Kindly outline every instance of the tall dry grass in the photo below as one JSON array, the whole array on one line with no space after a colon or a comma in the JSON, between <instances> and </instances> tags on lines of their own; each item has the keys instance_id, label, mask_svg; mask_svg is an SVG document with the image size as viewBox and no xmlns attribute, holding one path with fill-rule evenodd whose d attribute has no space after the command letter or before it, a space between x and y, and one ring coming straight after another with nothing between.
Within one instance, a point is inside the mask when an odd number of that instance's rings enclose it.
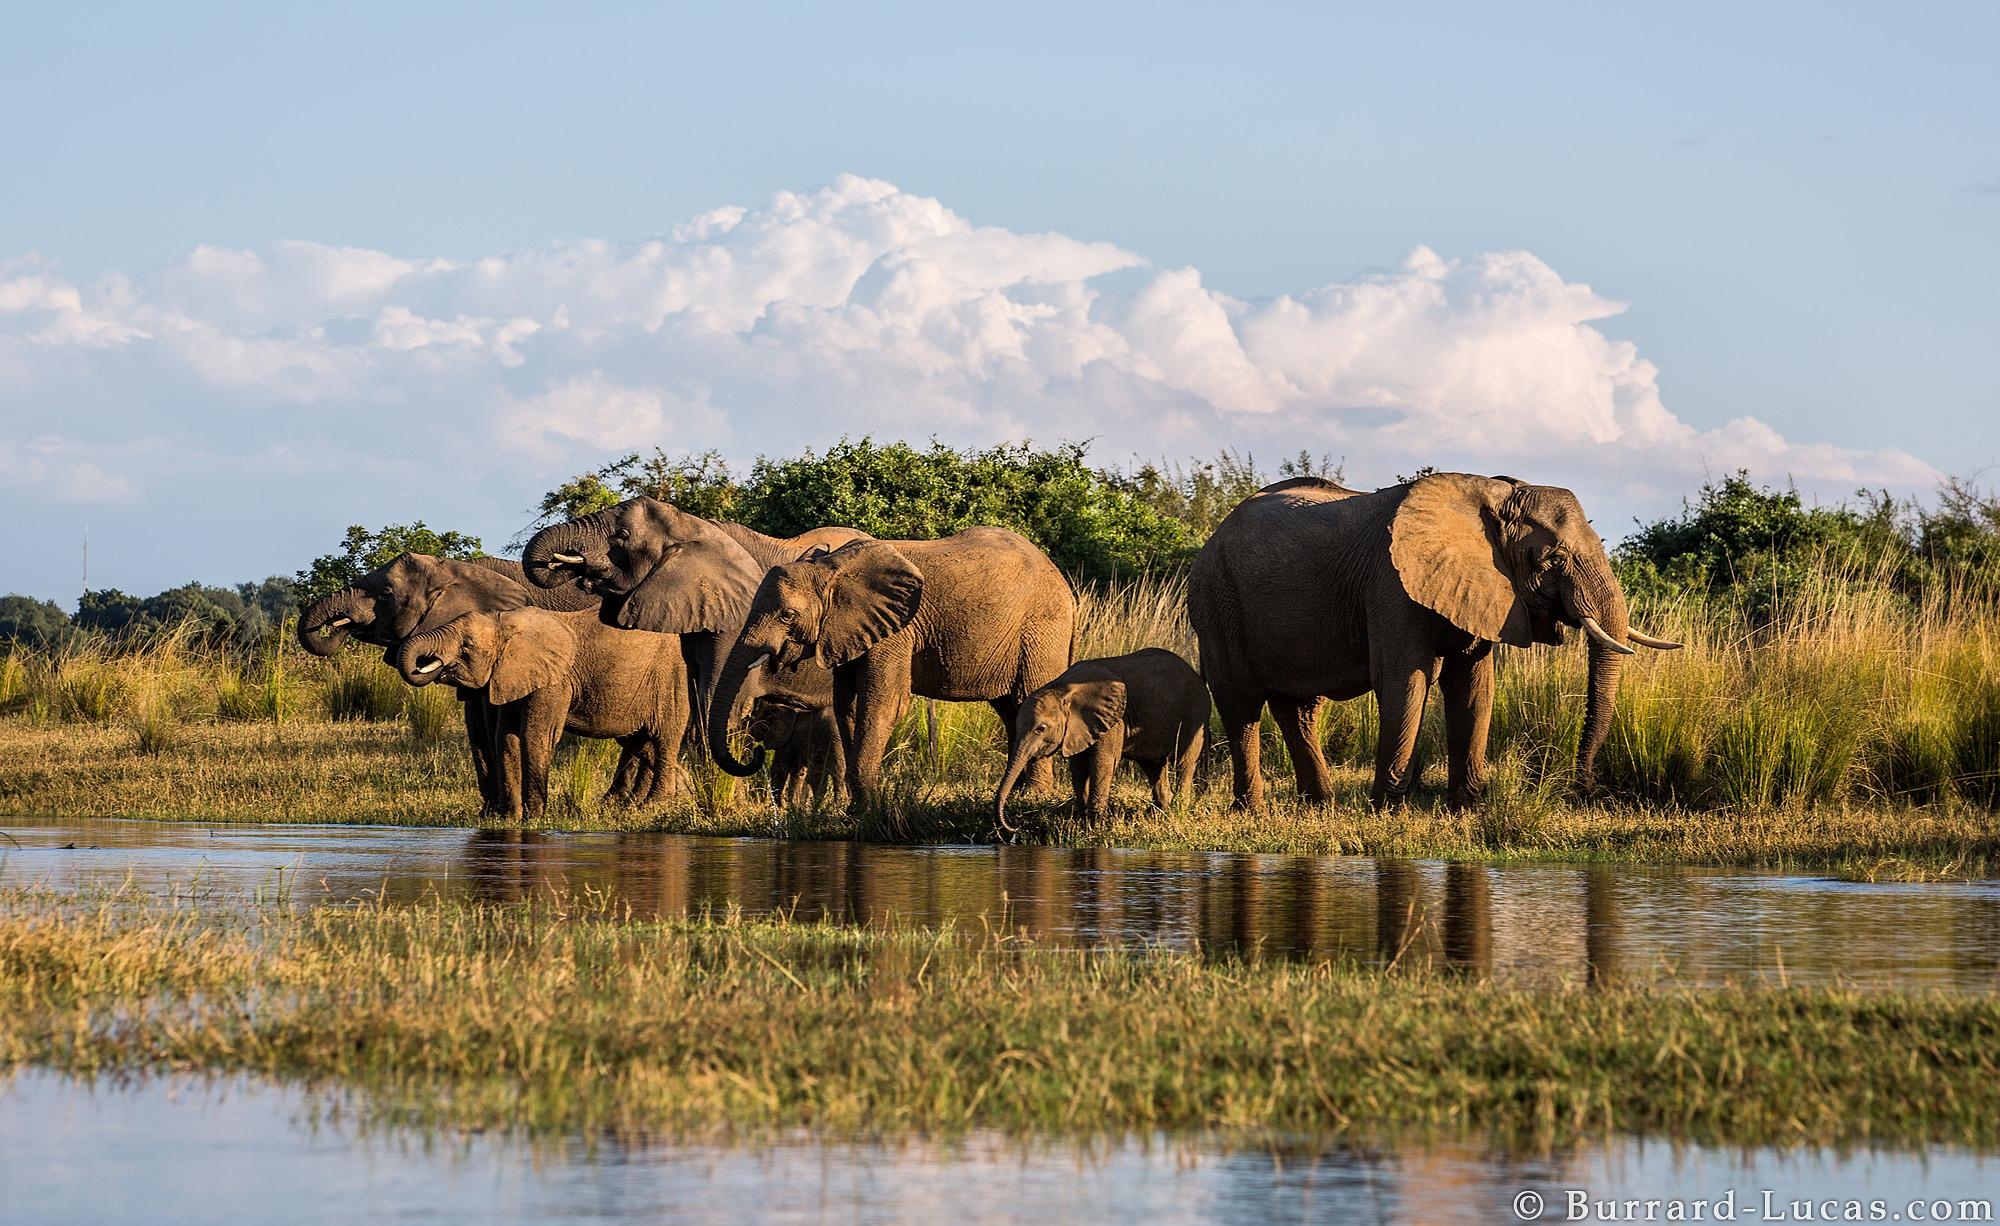
<instances>
[{"instance_id":1,"label":"tall dry grass","mask_svg":"<svg viewBox=\"0 0 2000 1226\"><path fill-rule=\"evenodd\" d=\"M1881 575L1824 565L1778 601L1776 617L1760 622L1743 605L1720 599L1640 603L1634 621L1687 644L1679 653L1643 652L1627 664L1610 738L1599 760L1599 781L1613 798L1699 808L1755 808L1884 801L2000 806L2000 606L1942 589L1914 603L1892 592ZM57 651L12 647L0 656L0 712L36 724L128 725L149 752L171 752L179 725L212 721L404 721L417 742L447 743L461 735L457 705L443 686L411 691L372 651L351 650L327 661L306 655L286 635L251 653L208 646L189 633L169 633L132 645L85 637ZM1586 653L1576 642L1561 648L1501 650L1491 745L1497 794L1532 805L1568 795L1586 680ZM938 704L936 748L932 746L923 702L900 723L886 765L893 813L906 817L947 794L992 784L1004 753L1005 731L985 704ZM1077 650L1084 659L1161 645L1196 658L1181 580L1145 578L1080 594ZM1325 707L1320 730L1331 761L1366 769L1377 737L1374 703L1367 698ZM616 752L603 748L569 759L563 789L578 804L608 783ZM1419 752L1441 774L1441 721L1432 709ZM1281 740L1267 727L1268 770L1289 771ZM756 791L718 786L708 802L719 807Z\"/></svg>"}]
</instances>

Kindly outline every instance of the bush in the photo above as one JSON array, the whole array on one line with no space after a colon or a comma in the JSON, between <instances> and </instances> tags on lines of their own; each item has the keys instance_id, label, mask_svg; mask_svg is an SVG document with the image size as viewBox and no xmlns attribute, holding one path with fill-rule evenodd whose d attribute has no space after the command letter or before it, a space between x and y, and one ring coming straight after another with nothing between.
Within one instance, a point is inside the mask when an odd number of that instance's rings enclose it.
<instances>
[{"instance_id":1,"label":"bush","mask_svg":"<svg viewBox=\"0 0 2000 1226\"><path fill-rule=\"evenodd\" d=\"M406 552L424 553L443 558L466 559L483 556L480 538L449 531L434 531L421 520L409 525L389 525L373 532L360 525L349 526L339 551L317 557L297 574L295 586L296 608L352 585L356 579Z\"/></svg>"}]
</instances>

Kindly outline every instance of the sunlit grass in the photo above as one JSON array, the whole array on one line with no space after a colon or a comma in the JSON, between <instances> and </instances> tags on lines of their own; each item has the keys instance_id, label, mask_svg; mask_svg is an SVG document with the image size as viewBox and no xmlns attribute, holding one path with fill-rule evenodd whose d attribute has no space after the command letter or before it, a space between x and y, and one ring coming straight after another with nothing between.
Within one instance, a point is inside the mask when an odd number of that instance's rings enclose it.
<instances>
[{"instance_id":1,"label":"sunlit grass","mask_svg":"<svg viewBox=\"0 0 2000 1226\"><path fill-rule=\"evenodd\" d=\"M1578 798L1571 778L1587 670L1581 646L1504 651L1499 662L1488 804L1476 815L1432 812L1443 774L1441 720L1433 707L1419 749L1429 771L1410 814L1373 814L1363 806L1376 731L1372 699L1326 705L1319 726L1340 790L1335 806L1309 809L1292 801L1284 746L1267 720L1265 754L1275 803L1261 819L1227 811L1225 749L1212 742L1198 794L1164 815L1147 809L1143 788L1127 778L1108 826L1073 823L1055 798L1023 798L1043 837L1090 844L1114 838L1145 846L1463 856L1683 860L1887 875L1978 875L2000 860L2000 613L1990 604L1939 591L1913 607L1871 576L1822 569L1765 624L1726 604L1688 601L1636 608L1635 622L1688 644L1680 653L1643 652L1628 663L1595 797ZM289 643L246 656L203 648L187 635L170 635L132 650L89 639L56 653L10 650L0 667L0 810L58 815L465 823L477 813L456 704L441 686L413 692L369 650L319 661ZM641 813L600 807L618 757L614 745L565 747L558 760L548 824L893 839L977 839L988 833L987 803L1003 762L1006 731L986 704L938 704L935 750L920 701L900 723L887 760L883 809L858 823L824 802L774 814L763 783L734 781L706 763L686 762L678 796ZM1089 658L1158 643L1192 654L1180 583L1148 578L1081 597L1078 651Z\"/></svg>"},{"instance_id":2,"label":"sunlit grass","mask_svg":"<svg viewBox=\"0 0 2000 1226\"><path fill-rule=\"evenodd\" d=\"M1003 927L885 932L773 920L635 921L584 900L521 907L432 902L396 908L259 908L207 914L124 897L88 904L20 892L0 897L0 1068L28 1063L83 1074L195 1069L337 1083L359 1091L374 1118L408 1124L628 1133L810 1126L823 1135L1000 1129L1028 1134L1210 1128L1319 1133L1414 1126L1480 1129L1547 1140L1629 1128L1733 1144L1863 1141L1989 1145L2000 1139L2000 998L1790 989L1514 989L1424 972L1385 974L1345 964L1088 952L1034 946Z\"/></svg>"}]
</instances>

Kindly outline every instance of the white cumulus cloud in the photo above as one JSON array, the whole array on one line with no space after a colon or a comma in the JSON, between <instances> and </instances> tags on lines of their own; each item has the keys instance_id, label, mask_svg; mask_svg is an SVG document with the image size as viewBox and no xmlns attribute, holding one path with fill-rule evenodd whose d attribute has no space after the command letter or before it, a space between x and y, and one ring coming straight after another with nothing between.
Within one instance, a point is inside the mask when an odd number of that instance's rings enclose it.
<instances>
[{"instance_id":1,"label":"white cumulus cloud","mask_svg":"<svg viewBox=\"0 0 2000 1226\"><path fill-rule=\"evenodd\" d=\"M421 517L505 538L541 490L612 453L649 447L716 447L732 457L789 453L861 433L966 442L1095 438L1100 459L1179 457L1227 445L1344 454L1354 480L1378 483L1423 464L1509 472L1654 510L1707 475L1736 469L1828 488L1926 486L1939 474L1908 453L1793 441L1753 418L1701 429L1665 407L1653 363L1596 326L1624 308L1524 251L1447 256L1419 247L1391 269L1255 302L1220 293L1195 268L1159 269L1112 243L975 225L938 201L847 175L819 191L780 193L759 207L721 207L638 242L584 240L454 262L291 240L258 252L203 245L172 266L78 284L32 253L0 261L0 499L15 517L96 501L130 508L129 534L179 533L133 551L154 560L181 548L198 574L251 573L282 557L296 566L345 525ZM262 500L254 527L234 518L237 499Z\"/></svg>"}]
</instances>

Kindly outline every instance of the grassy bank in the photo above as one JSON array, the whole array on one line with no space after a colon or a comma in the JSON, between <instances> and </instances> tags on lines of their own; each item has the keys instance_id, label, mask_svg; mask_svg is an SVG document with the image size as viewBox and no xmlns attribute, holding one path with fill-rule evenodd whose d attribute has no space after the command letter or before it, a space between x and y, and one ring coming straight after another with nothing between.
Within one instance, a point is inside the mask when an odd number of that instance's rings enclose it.
<instances>
[{"instance_id":1,"label":"grassy bank","mask_svg":"<svg viewBox=\"0 0 2000 1226\"><path fill-rule=\"evenodd\" d=\"M1502 797L1480 814L1462 814L1420 804L1403 813L1376 813L1364 804L1366 774L1344 767L1345 803L1311 808L1280 799L1261 817L1229 810L1225 763L1219 759L1199 798L1165 813L1148 808L1142 779L1121 780L1121 803L1104 826L1076 822L1059 801L1027 801L1020 812L1045 818L1043 838L1066 845L1305 854L1357 854L1484 861L1569 860L1735 865L1872 880L1982 877L2000 872L2000 817L1975 807L1845 804L1714 811L1646 804L1572 805ZM210 724L185 727L170 752L142 753L129 730L97 726L42 728L0 719L0 812L61 817L122 816L233 822L286 821L442 825L470 823L477 805L457 741L421 742L396 725L367 723ZM598 746L567 747L559 757L547 829L654 829L703 834L951 842L980 840L990 831L990 787L983 770L969 781L927 783L926 755L913 727L895 761L898 795L893 813L865 823L828 809L800 808L778 815L748 793L723 795L727 781L708 775L679 801L638 812L598 805L616 759Z\"/></svg>"},{"instance_id":2,"label":"grassy bank","mask_svg":"<svg viewBox=\"0 0 2000 1226\"><path fill-rule=\"evenodd\" d=\"M1765 621L1730 603L1651 604L1634 613L1651 630L1687 642L1684 652L1647 653L1627 667L1611 737L1599 761L1603 792L1581 804L1568 776L1581 716L1586 663L1581 647L1502 652L1495 709L1491 803L1477 816L1434 812L1429 790L1409 814L1373 815L1362 804L1375 734L1372 700L1327 705L1320 731L1343 782L1340 805L1312 810L1289 804L1289 762L1274 731L1267 737L1266 766L1279 781L1273 813L1255 820L1226 811L1226 756L1214 745L1199 796L1167 815L1145 811L1143 790L1128 780L1109 826L1081 829L1047 806L1047 835L1068 843L1494 858L1546 857L1663 860L1835 871L1860 876L1978 876L2000 865L2000 622L1992 605L1941 592L1914 605L1867 576L1819 570ZM84 639L56 653L11 649L0 667L0 812L248 820L467 822L475 812L456 705L441 687L410 691L370 651L314 660L286 640L252 655L207 649L183 633L134 647ZM942 704L938 753L922 746L914 713L890 755L891 812L859 826L829 812L785 814L784 828L799 836L962 839L986 834L985 804L1003 759L1003 730L984 705ZM685 798L644 814L599 811L595 799L610 783L612 748L599 744L565 750L553 786L552 825L769 833L774 818L757 793L697 766ZM1161 644L1195 655L1178 584L1151 580L1082 595L1080 638L1087 657ZM1442 736L1435 710L1420 748L1434 788L1442 771Z\"/></svg>"},{"instance_id":3,"label":"grassy bank","mask_svg":"<svg viewBox=\"0 0 2000 1226\"><path fill-rule=\"evenodd\" d=\"M221 919L122 899L86 906L18 893L0 899L0 1066L31 1064L84 1073L191 1069L337 1082L358 1089L383 1118L406 1123L634 1132L809 1125L831 1134L995 1128L1027 1133L1216 1127L1314 1132L1422 1127L1491 1130L1552 1140L1612 1130L1655 1131L1717 1143L2000 1141L2000 1000L1827 991L1512 990L1429 975L1385 975L1337 965L1079 954L968 932L876 932L780 922L629 923L619 916L445 904L388 909L261 910Z\"/></svg>"}]
</instances>

